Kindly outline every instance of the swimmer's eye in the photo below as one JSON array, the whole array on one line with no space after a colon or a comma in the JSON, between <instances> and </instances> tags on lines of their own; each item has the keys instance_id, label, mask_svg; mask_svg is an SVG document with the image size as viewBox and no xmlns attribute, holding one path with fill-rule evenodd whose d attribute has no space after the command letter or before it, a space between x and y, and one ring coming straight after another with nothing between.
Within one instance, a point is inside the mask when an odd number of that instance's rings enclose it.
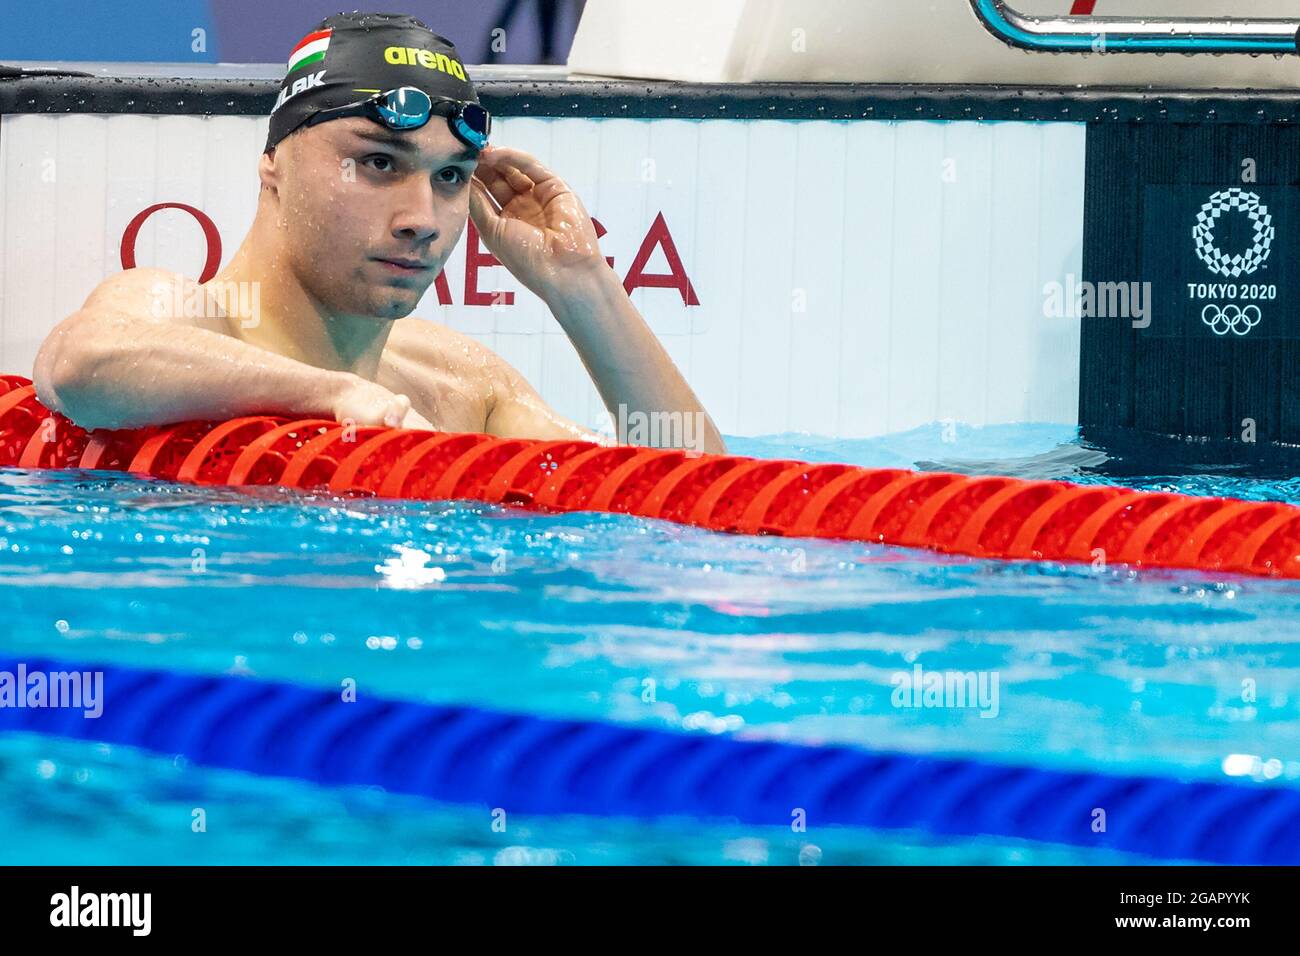
<instances>
[{"instance_id":1,"label":"swimmer's eye","mask_svg":"<svg viewBox=\"0 0 1300 956\"><path fill-rule=\"evenodd\" d=\"M362 161L362 163L379 172L391 172L396 170L396 164L393 158L386 154L375 154L365 157Z\"/></svg>"},{"instance_id":2,"label":"swimmer's eye","mask_svg":"<svg viewBox=\"0 0 1300 956\"><path fill-rule=\"evenodd\" d=\"M462 185L468 183L469 179L469 175L462 169L458 167L447 167L438 172L439 182L451 185Z\"/></svg>"}]
</instances>

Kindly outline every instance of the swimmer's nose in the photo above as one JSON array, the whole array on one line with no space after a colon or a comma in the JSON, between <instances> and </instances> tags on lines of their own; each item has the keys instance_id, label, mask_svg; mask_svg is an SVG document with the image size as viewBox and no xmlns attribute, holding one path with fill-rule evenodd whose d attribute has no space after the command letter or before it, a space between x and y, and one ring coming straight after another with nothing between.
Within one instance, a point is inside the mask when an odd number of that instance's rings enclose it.
<instances>
[{"instance_id":1,"label":"swimmer's nose","mask_svg":"<svg viewBox=\"0 0 1300 956\"><path fill-rule=\"evenodd\" d=\"M395 223L391 234L396 238L410 241L434 243L440 237L440 230L435 223L412 222L407 216L401 223Z\"/></svg>"},{"instance_id":2,"label":"swimmer's nose","mask_svg":"<svg viewBox=\"0 0 1300 956\"><path fill-rule=\"evenodd\" d=\"M435 242L439 237L441 231L438 224L438 215L431 183L414 183L410 189L404 191L398 202L392 225L392 235L398 239Z\"/></svg>"},{"instance_id":3,"label":"swimmer's nose","mask_svg":"<svg viewBox=\"0 0 1300 956\"><path fill-rule=\"evenodd\" d=\"M395 223L392 232L393 237L408 240L414 240L418 242L434 242L440 237L440 231L435 223L412 223L408 221L400 224Z\"/></svg>"}]
</instances>

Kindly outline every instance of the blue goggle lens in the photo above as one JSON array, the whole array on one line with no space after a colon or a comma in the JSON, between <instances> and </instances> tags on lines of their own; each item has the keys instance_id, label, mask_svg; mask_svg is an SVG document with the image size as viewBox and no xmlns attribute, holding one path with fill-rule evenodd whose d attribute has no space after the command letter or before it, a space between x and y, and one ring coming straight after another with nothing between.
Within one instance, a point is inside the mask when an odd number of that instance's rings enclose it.
<instances>
[{"instance_id":1,"label":"blue goggle lens","mask_svg":"<svg viewBox=\"0 0 1300 956\"><path fill-rule=\"evenodd\" d=\"M394 129L408 129L422 127L428 120L432 107L430 97L419 89L407 87L389 92L376 105L377 111L385 124Z\"/></svg>"},{"instance_id":2,"label":"blue goggle lens","mask_svg":"<svg viewBox=\"0 0 1300 956\"><path fill-rule=\"evenodd\" d=\"M480 149L484 148L487 144L490 130L490 117L486 110L473 103L463 105L458 115L452 117L453 128L463 140Z\"/></svg>"}]
</instances>

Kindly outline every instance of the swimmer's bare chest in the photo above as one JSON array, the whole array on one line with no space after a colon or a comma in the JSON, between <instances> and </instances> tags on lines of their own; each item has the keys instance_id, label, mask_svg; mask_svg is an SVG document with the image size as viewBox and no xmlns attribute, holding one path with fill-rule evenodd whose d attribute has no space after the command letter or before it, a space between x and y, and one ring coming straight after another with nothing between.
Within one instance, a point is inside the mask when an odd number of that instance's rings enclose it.
<instances>
[{"instance_id":1,"label":"swimmer's bare chest","mask_svg":"<svg viewBox=\"0 0 1300 956\"><path fill-rule=\"evenodd\" d=\"M441 431L484 432L492 396L489 378L474 353L465 351L454 333L445 336L414 328L409 323L424 321L417 318L396 321L387 343L375 378L377 383L395 393L408 395L414 409Z\"/></svg>"}]
</instances>

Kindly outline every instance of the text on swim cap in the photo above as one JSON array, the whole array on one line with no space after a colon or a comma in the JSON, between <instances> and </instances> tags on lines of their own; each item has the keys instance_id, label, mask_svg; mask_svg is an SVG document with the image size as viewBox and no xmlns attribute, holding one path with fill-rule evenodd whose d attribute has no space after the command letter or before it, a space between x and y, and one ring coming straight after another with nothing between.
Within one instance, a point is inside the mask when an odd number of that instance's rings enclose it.
<instances>
[{"instance_id":1,"label":"text on swim cap","mask_svg":"<svg viewBox=\"0 0 1300 956\"><path fill-rule=\"evenodd\" d=\"M461 80L465 80L466 76L461 63L442 53L435 54L431 51L409 47L390 46L383 51L386 62L393 65L415 66L416 65L450 74Z\"/></svg>"},{"instance_id":2,"label":"text on swim cap","mask_svg":"<svg viewBox=\"0 0 1300 956\"><path fill-rule=\"evenodd\" d=\"M314 74L298 78L291 86L282 89L272 110L274 113L286 101L301 92L321 85L326 71L322 70Z\"/></svg>"}]
</instances>

